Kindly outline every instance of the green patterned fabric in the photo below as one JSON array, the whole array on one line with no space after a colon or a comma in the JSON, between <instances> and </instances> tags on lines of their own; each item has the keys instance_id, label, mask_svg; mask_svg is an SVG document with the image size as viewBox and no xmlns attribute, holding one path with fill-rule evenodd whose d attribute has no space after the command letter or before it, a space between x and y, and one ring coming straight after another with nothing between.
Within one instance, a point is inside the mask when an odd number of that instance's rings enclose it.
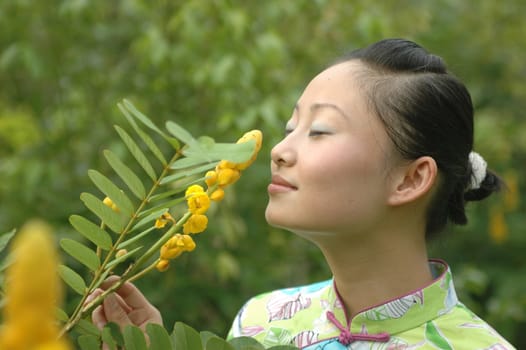
<instances>
[{"instance_id":1,"label":"green patterned fabric","mask_svg":"<svg viewBox=\"0 0 526 350\"><path fill-rule=\"evenodd\" d=\"M431 260L430 265L435 277L433 282L421 289L369 309L363 310L351 320L347 320L332 279L314 284L269 292L250 299L239 312L229 333L229 338L241 336L253 337L267 347L292 344L306 350L379 349L399 350L406 349L476 350L504 350L515 349L491 327L463 305L457 298L450 269L445 262L438 260Z\"/></svg>"}]
</instances>

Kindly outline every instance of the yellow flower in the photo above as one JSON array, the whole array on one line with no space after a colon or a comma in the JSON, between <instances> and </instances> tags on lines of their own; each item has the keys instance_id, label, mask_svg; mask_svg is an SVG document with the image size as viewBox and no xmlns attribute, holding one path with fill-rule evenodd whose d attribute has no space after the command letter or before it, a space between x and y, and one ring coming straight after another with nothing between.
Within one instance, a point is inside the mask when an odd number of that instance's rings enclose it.
<instances>
[{"instance_id":1,"label":"yellow flower","mask_svg":"<svg viewBox=\"0 0 526 350\"><path fill-rule=\"evenodd\" d=\"M156 265L156 267L158 271L162 272L166 271L169 267L169 260L164 259L160 259L160 260Z\"/></svg>"},{"instance_id":2,"label":"yellow flower","mask_svg":"<svg viewBox=\"0 0 526 350\"><path fill-rule=\"evenodd\" d=\"M219 202L220 201L224 198L225 194L224 190L222 188L218 188L210 195L210 199L213 201Z\"/></svg>"},{"instance_id":3,"label":"yellow flower","mask_svg":"<svg viewBox=\"0 0 526 350\"><path fill-rule=\"evenodd\" d=\"M242 163L235 164L238 170L243 170L247 168L254 162L257 157L257 155L261 148L262 144L262 138L263 136L261 131L256 129L245 133L236 143L241 143L253 140L255 141L255 147L250 159Z\"/></svg>"},{"instance_id":4,"label":"yellow flower","mask_svg":"<svg viewBox=\"0 0 526 350\"><path fill-rule=\"evenodd\" d=\"M185 197L186 197L189 210L192 214L203 214L207 211L210 206L210 199L208 195L201 186L197 185L192 185L186 190Z\"/></svg>"},{"instance_id":5,"label":"yellow flower","mask_svg":"<svg viewBox=\"0 0 526 350\"><path fill-rule=\"evenodd\" d=\"M116 212L120 212L120 210L116 205L109 197L105 197L103 201L103 205L104 204L109 207L114 211Z\"/></svg>"},{"instance_id":6,"label":"yellow flower","mask_svg":"<svg viewBox=\"0 0 526 350\"><path fill-rule=\"evenodd\" d=\"M173 218L169 212L165 212L158 218L157 219L154 226L158 229L163 228L165 227L167 223L172 222L173 224L175 223L175 219Z\"/></svg>"},{"instance_id":7,"label":"yellow flower","mask_svg":"<svg viewBox=\"0 0 526 350\"><path fill-rule=\"evenodd\" d=\"M195 249L196 245L191 236L187 235L176 234L168 240L161 248L160 255L160 259L165 260L174 259L181 255L185 251L189 252Z\"/></svg>"},{"instance_id":8,"label":"yellow flower","mask_svg":"<svg viewBox=\"0 0 526 350\"><path fill-rule=\"evenodd\" d=\"M208 218L205 215L195 214L191 216L183 226L183 232L186 234L193 234L203 232L207 227L208 222Z\"/></svg>"},{"instance_id":9,"label":"yellow flower","mask_svg":"<svg viewBox=\"0 0 526 350\"><path fill-rule=\"evenodd\" d=\"M30 221L22 227L20 232L13 242L12 255L14 262L8 269L6 277L6 304L3 310L3 316L4 324L0 332L0 349L37 349L41 348L56 349L69 349L69 346L65 340L57 340L59 330L55 318L56 307L55 302L62 296L57 271L58 259L51 233L51 229L44 223L40 221Z\"/></svg>"},{"instance_id":10,"label":"yellow flower","mask_svg":"<svg viewBox=\"0 0 526 350\"><path fill-rule=\"evenodd\" d=\"M217 181L219 186L223 186L222 187L230 185L236 182L240 177L240 171L236 169L226 168L222 169L219 169L218 174L218 179Z\"/></svg>"}]
</instances>

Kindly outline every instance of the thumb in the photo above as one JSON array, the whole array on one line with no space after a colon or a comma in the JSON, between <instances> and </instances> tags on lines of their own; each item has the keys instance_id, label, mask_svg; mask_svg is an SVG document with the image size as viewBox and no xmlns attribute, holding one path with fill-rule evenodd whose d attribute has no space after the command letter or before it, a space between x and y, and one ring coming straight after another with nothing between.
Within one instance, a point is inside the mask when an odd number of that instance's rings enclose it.
<instances>
[{"instance_id":1,"label":"thumb","mask_svg":"<svg viewBox=\"0 0 526 350\"><path fill-rule=\"evenodd\" d=\"M108 322L113 322L119 325L121 329L128 325L133 324L128 316L127 311L124 307L119 301L117 297L113 292L104 299L103 304L106 318Z\"/></svg>"}]
</instances>

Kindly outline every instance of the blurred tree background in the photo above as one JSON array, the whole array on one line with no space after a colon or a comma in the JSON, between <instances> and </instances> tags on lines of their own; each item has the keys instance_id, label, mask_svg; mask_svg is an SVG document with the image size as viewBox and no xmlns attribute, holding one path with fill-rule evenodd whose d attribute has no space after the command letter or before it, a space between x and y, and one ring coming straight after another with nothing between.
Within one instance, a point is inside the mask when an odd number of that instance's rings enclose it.
<instances>
[{"instance_id":1,"label":"blurred tree background","mask_svg":"<svg viewBox=\"0 0 526 350\"><path fill-rule=\"evenodd\" d=\"M138 282L145 294L161 309L168 329L179 319L196 328L225 335L237 310L249 296L271 289L329 278L330 274L317 248L289 233L268 226L264 220L270 147L283 135L284 124L306 83L338 55L386 37L404 37L414 40L446 59L451 70L469 86L476 108L476 148L508 182L508 190L483 203L472 204L469 209L470 223L465 227L448 229L447 235L432 244L430 256L445 258L452 267L461 299L519 348L526 348L526 269L525 200L526 142L525 101L526 4L523 0L481 1L444 0L428 1L406 0L379 2L356 0L235 1L231 0L143 0L109 1L67 0L13 0L0 3L0 233L16 228L31 217L42 217L55 226L58 237L77 235L68 222L69 214L87 214L79 198L81 191L97 193L86 173L91 167L109 175L111 170L103 158L102 149L109 149L133 161L113 129L114 124L127 125L115 104L126 97L160 126L172 118L196 135L209 135L219 141L234 141L245 131L257 127L265 133L264 147L257 162L247 171L212 215L210 228L198 238L196 252L178 260L166 274L153 273ZM67 295L66 307L75 303L75 295Z\"/></svg>"}]
</instances>

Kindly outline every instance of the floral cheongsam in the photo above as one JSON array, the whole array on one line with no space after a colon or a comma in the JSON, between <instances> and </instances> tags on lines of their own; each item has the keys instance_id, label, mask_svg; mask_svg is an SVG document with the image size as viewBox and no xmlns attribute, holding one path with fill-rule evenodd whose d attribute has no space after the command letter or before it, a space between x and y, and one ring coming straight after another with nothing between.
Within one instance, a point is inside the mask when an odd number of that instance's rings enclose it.
<instances>
[{"instance_id":1,"label":"floral cheongsam","mask_svg":"<svg viewBox=\"0 0 526 350\"><path fill-rule=\"evenodd\" d=\"M431 260L430 266L435 278L432 283L420 289L398 298L362 311L348 321L344 309L332 280L294 288L282 289L259 295L249 300L237 314L228 338L243 336L253 337L266 347L291 344L305 350L360 350L364 349L373 350L432 349L449 350L504 350L515 349L490 326L478 317L458 300L453 284L450 270L445 262L438 260Z\"/></svg>"}]
</instances>

